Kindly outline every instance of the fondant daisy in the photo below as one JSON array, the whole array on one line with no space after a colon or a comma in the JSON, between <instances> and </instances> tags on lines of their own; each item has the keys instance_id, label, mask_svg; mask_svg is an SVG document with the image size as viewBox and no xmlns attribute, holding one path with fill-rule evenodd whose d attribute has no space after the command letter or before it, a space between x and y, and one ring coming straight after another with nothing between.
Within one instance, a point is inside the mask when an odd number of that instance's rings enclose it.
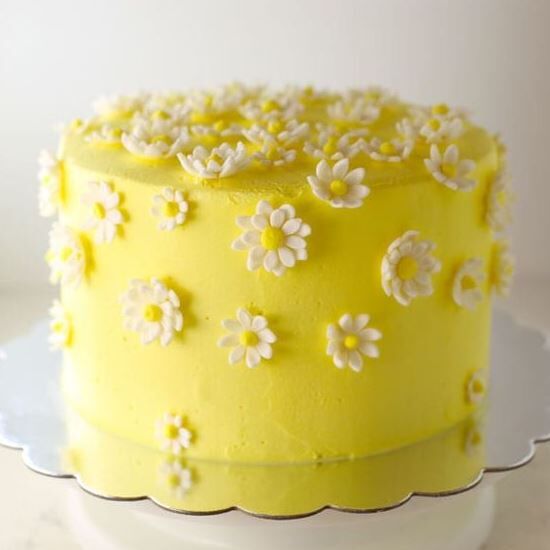
<instances>
[{"instance_id":1,"label":"fondant daisy","mask_svg":"<svg viewBox=\"0 0 550 550\"><path fill-rule=\"evenodd\" d=\"M515 267L514 259L510 251L510 246L508 240L500 239L494 242L491 263L491 276L490 281L492 287L497 294L501 296L508 296L512 284Z\"/></svg>"},{"instance_id":2,"label":"fondant daisy","mask_svg":"<svg viewBox=\"0 0 550 550\"><path fill-rule=\"evenodd\" d=\"M510 187L510 178L505 170L501 168L495 176L489 186L487 198L485 219L488 225L496 232L500 232L506 229L511 222L512 218L512 203L513 199Z\"/></svg>"},{"instance_id":3,"label":"fondant daisy","mask_svg":"<svg viewBox=\"0 0 550 550\"><path fill-rule=\"evenodd\" d=\"M317 164L315 176L308 176L307 180L311 187L314 194L319 198L328 202L335 208L355 208L359 207L363 204L363 200L369 195L371 189L362 183L365 175L365 169L360 167L349 171L349 159L345 158L338 161L331 167L327 161L323 159Z\"/></svg>"},{"instance_id":4,"label":"fondant daisy","mask_svg":"<svg viewBox=\"0 0 550 550\"><path fill-rule=\"evenodd\" d=\"M39 167L38 178L40 182L39 195L39 207L40 215L44 217L50 217L57 213L61 201L62 189L62 165L60 160L49 152L43 149L40 154L38 159Z\"/></svg>"},{"instance_id":5,"label":"fondant daisy","mask_svg":"<svg viewBox=\"0 0 550 550\"><path fill-rule=\"evenodd\" d=\"M45 258L51 269L50 280L53 284L59 282L77 287L85 273L86 261L85 252L79 235L72 229L56 221L52 227L49 234L49 248Z\"/></svg>"},{"instance_id":6,"label":"fondant daisy","mask_svg":"<svg viewBox=\"0 0 550 550\"><path fill-rule=\"evenodd\" d=\"M174 497L180 499L184 498L192 486L192 473L190 469L185 467L180 460L172 458L162 463L160 472Z\"/></svg>"},{"instance_id":7,"label":"fondant daisy","mask_svg":"<svg viewBox=\"0 0 550 550\"><path fill-rule=\"evenodd\" d=\"M483 261L479 258L472 258L464 262L458 269L454 277L452 291L453 301L460 306L469 309L474 309L483 298L483 292L481 286L484 279L483 266Z\"/></svg>"},{"instance_id":8,"label":"fondant daisy","mask_svg":"<svg viewBox=\"0 0 550 550\"><path fill-rule=\"evenodd\" d=\"M338 100L333 103L328 105L327 110L329 117L335 121L341 122L369 124L373 122L379 118L381 110L379 106L365 98L361 97L349 100Z\"/></svg>"},{"instance_id":9,"label":"fondant daisy","mask_svg":"<svg viewBox=\"0 0 550 550\"><path fill-rule=\"evenodd\" d=\"M476 371L467 379L466 386L466 398L467 402L475 405L480 403L485 398L487 387L485 370L481 369Z\"/></svg>"},{"instance_id":10,"label":"fondant daisy","mask_svg":"<svg viewBox=\"0 0 550 550\"><path fill-rule=\"evenodd\" d=\"M333 362L336 367L341 368L348 366L356 372L360 372L363 367L363 356L371 358L375 358L379 357L379 350L376 342L382 338L382 333L378 330L368 326L370 318L368 314L360 314L354 317L350 314L344 314L339 320L337 324L330 324L327 329L327 335L328 343L326 351L327 355L332 356Z\"/></svg>"},{"instance_id":11,"label":"fondant daisy","mask_svg":"<svg viewBox=\"0 0 550 550\"><path fill-rule=\"evenodd\" d=\"M190 447L192 436L191 431L184 426L184 420L182 416L177 414L166 413L156 422L156 429L157 437L160 441L162 450L170 453L175 456L181 455L184 450Z\"/></svg>"},{"instance_id":12,"label":"fondant daisy","mask_svg":"<svg viewBox=\"0 0 550 550\"><path fill-rule=\"evenodd\" d=\"M252 143L262 146L267 138L271 138L281 147L288 148L304 141L308 135L310 130L308 123L303 122L301 123L294 119L289 121L276 120L270 121L264 125L255 124L249 129L243 130L243 135Z\"/></svg>"},{"instance_id":13,"label":"fondant daisy","mask_svg":"<svg viewBox=\"0 0 550 550\"><path fill-rule=\"evenodd\" d=\"M183 321L183 316L180 310L180 301L176 293L154 277L150 282L136 279L131 281L129 290L121 296L121 300L123 307L124 325L126 329L140 334L141 342L146 345L158 339L162 346L167 346L172 340L175 333L182 331Z\"/></svg>"},{"instance_id":14,"label":"fondant daisy","mask_svg":"<svg viewBox=\"0 0 550 550\"><path fill-rule=\"evenodd\" d=\"M115 145L120 144L123 131L120 127L107 123L105 123L85 134L84 140L89 143L98 143L106 145Z\"/></svg>"},{"instance_id":15,"label":"fondant daisy","mask_svg":"<svg viewBox=\"0 0 550 550\"><path fill-rule=\"evenodd\" d=\"M268 136L267 135L260 150L255 152L252 156L255 160L267 167L276 166L276 167L291 163L296 160L296 150L292 149L288 149L278 144L276 140Z\"/></svg>"},{"instance_id":16,"label":"fondant daisy","mask_svg":"<svg viewBox=\"0 0 550 550\"><path fill-rule=\"evenodd\" d=\"M243 135L243 128L240 124L232 123L228 123L222 119L212 124L196 124L191 126L190 130L193 135L200 137L213 137L218 138L235 137L239 137Z\"/></svg>"},{"instance_id":17,"label":"fondant daisy","mask_svg":"<svg viewBox=\"0 0 550 550\"><path fill-rule=\"evenodd\" d=\"M96 243L110 243L116 235L118 226L123 223L123 217L119 207L120 197L118 193L114 191L112 185L103 181L98 182L88 182L88 188L82 197L82 201L88 208L89 212L89 216L84 226L85 230L94 230L94 238Z\"/></svg>"},{"instance_id":18,"label":"fondant daisy","mask_svg":"<svg viewBox=\"0 0 550 550\"><path fill-rule=\"evenodd\" d=\"M262 200L257 204L255 216L239 216L235 222L245 231L232 244L233 250L248 250L247 269L252 272L263 266L266 271L271 272L278 276L282 275L288 268L294 267L297 261L303 261L307 259L307 244L305 238L311 234L310 226L303 222L301 218L297 218L294 207L288 204L275 208L267 201Z\"/></svg>"},{"instance_id":19,"label":"fondant daisy","mask_svg":"<svg viewBox=\"0 0 550 550\"><path fill-rule=\"evenodd\" d=\"M165 158L172 157L181 152L190 141L190 137L187 127L176 125L169 121L159 120L146 121L133 125L131 131L123 133L121 139L123 146L131 153L136 156L148 158Z\"/></svg>"},{"instance_id":20,"label":"fondant daisy","mask_svg":"<svg viewBox=\"0 0 550 550\"><path fill-rule=\"evenodd\" d=\"M303 149L306 154L314 158L337 161L346 158L350 159L357 155L366 145L362 137L367 134L367 130L361 133L353 132L348 132L340 135L331 127L321 129L314 140L305 143Z\"/></svg>"},{"instance_id":21,"label":"fondant daisy","mask_svg":"<svg viewBox=\"0 0 550 550\"><path fill-rule=\"evenodd\" d=\"M226 319L222 321L222 326L230 333L219 339L218 346L223 347L229 347L233 348L229 354L228 359L231 365L237 364L244 359L248 367L251 368L258 366L262 359L271 359L272 355L272 345L277 339L274 333L269 329L267 320L264 316L258 315L253 315L244 308L237 309L236 319Z\"/></svg>"},{"instance_id":22,"label":"fondant daisy","mask_svg":"<svg viewBox=\"0 0 550 550\"><path fill-rule=\"evenodd\" d=\"M141 108L142 108L148 96L142 93L131 95L122 95L102 96L93 102L93 107L96 113L101 116L112 117L128 117Z\"/></svg>"},{"instance_id":23,"label":"fondant daisy","mask_svg":"<svg viewBox=\"0 0 550 550\"><path fill-rule=\"evenodd\" d=\"M415 297L422 296L429 296L433 292L431 276L440 270L441 263L429 253L436 247L432 241L418 239L419 231L408 231L392 242L383 259L381 268L382 274L382 286L386 295L394 297L401 305L408 306Z\"/></svg>"},{"instance_id":24,"label":"fondant daisy","mask_svg":"<svg viewBox=\"0 0 550 550\"><path fill-rule=\"evenodd\" d=\"M396 139L384 141L378 138L373 138L365 147L367 154L374 160L384 162L401 162L405 160L409 157L413 147L413 144L409 141L404 141Z\"/></svg>"},{"instance_id":25,"label":"fondant daisy","mask_svg":"<svg viewBox=\"0 0 550 550\"><path fill-rule=\"evenodd\" d=\"M171 231L185 222L188 209L188 204L184 197L183 192L170 187L165 187L160 195L158 194L153 197L153 206L151 210L152 215L159 219L158 227L162 230Z\"/></svg>"},{"instance_id":26,"label":"fondant daisy","mask_svg":"<svg viewBox=\"0 0 550 550\"><path fill-rule=\"evenodd\" d=\"M188 155L181 153L177 155L181 165L186 172L190 175L204 179L208 179L221 178L231 176L241 171L248 166L250 159L245 145L240 141L234 149L228 143L224 143L219 146L209 150L202 146L196 146L192 153Z\"/></svg>"},{"instance_id":27,"label":"fondant daisy","mask_svg":"<svg viewBox=\"0 0 550 550\"><path fill-rule=\"evenodd\" d=\"M468 177L475 168L475 164L472 160L460 159L458 147L454 144L448 146L442 155L437 145L433 144L430 150L430 158L424 160L426 166L434 178L440 183L453 190L468 191L475 187L476 181Z\"/></svg>"},{"instance_id":28,"label":"fondant daisy","mask_svg":"<svg viewBox=\"0 0 550 550\"><path fill-rule=\"evenodd\" d=\"M280 94L264 94L259 97L251 99L241 106L239 110L243 117L251 121L259 122L273 120L288 120L296 118L303 110L303 107L296 98L288 95Z\"/></svg>"},{"instance_id":29,"label":"fondant daisy","mask_svg":"<svg viewBox=\"0 0 550 550\"><path fill-rule=\"evenodd\" d=\"M427 143L432 144L453 140L459 137L463 130L463 121L457 117L448 119L435 115L426 120L422 125L418 133L424 138Z\"/></svg>"},{"instance_id":30,"label":"fondant daisy","mask_svg":"<svg viewBox=\"0 0 550 550\"><path fill-rule=\"evenodd\" d=\"M64 348L70 344L72 329L72 325L70 317L60 301L55 299L49 311L51 319L49 326L50 330L49 338L48 339L51 351Z\"/></svg>"}]
</instances>

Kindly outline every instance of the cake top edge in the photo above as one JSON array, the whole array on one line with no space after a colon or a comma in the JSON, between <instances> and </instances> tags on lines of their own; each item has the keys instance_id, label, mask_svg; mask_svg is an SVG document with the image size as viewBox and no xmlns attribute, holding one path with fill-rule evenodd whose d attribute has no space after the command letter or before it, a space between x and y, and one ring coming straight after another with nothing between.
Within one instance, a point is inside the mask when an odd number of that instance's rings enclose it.
<instances>
[{"instance_id":1,"label":"cake top edge","mask_svg":"<svg viewBox=\"0 0 550 550\"><path fill-rule=\"evenodd\" d=\"M207 90L197 90L186 92L142 92L130 95L103 96L93 103L94 115L86 119L76 119L64 128L58 158L113 177L121 173L129 177L154 184L168 179L183 186L199 184L208 187L238 190L258 190L275 185L284 189L308 184L308 178L322 178L322 173L338 166L343 174L359 169L370 186L430 180L429 164L445 154L478 163L498 150L498 141L485 130L473 124L466 110L441 103L430 106L422 106L400 100L394 93L377 86L337 92L306 87L290 86L278 89L234 83Z\"/></svg>"}]
</instances>

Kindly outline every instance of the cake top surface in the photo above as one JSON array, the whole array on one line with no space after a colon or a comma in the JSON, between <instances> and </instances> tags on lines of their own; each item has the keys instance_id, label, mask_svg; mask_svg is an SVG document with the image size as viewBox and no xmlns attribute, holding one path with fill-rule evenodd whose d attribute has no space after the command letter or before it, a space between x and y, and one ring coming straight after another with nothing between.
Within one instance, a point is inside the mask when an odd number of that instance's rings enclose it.
<instances>
[{"instance_id":1,"label":"cake top surface","mask_svg":"<svg viewBox=\"0 0 550 550\"><path fill-rule=\"evenodd\" d=\"M287 87L279 90L232 84L205 91L147 93L99 98L94 104L95 115L86 120L76 119L65 129L60 152L61 158L102 174L106 177L122 176L153 184L217 188L239 191L260 191L278 189L288 196L308 185L315 187L312 177L321 185L324 175L329 178L328 170L343 177L358 167L362 182L371 187L426 181L439 170L441 175L460 188L460 162L466 158L469 168L496 150L497 142L488 132L472 123L464 110L441 104L421 106L405 102L383 88L373 86L339 93L304 87ZM336 196L340 193L335 183L329 192Z\"/></svg>"}]
</instances>

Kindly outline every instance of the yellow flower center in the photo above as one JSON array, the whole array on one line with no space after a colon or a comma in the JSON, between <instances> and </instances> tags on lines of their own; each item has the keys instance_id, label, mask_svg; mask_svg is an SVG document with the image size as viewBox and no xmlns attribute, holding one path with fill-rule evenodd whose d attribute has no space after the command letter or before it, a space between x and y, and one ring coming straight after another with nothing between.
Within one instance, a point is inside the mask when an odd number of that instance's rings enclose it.
<instances>
[{"instance_id":1,"label":"yellow flower center","mask_svg":"<svg viewBox=\"0 0 550 550\"><path fill-rule=\"evenodd\" d=\"M63 262L64 262L68 261L71 257L73 253L73 249L69 247L63 247L59 252L59 259Z\"/></svg>"},{"instance_id":2,"label":"yellow flower center","mask_svg":"<svg viewBox=\"0 0 550 550\"><path fill-rule=\"evenodd\" d=\"M223 165L224 161L223 157L216 152L212 152L207 159L207 163L211 161L213 161L220 165Z\"/></svg>"},{"instance_id":3,"label":"yellow flower center","mask_svg":"<svg viewBox=\"0 0 550 550\"><path fill-rule=\"evenodd\" d=\"M179 428L173 424L166 424L164 427L164 434L167 439L175 439L178 437L179 433Z\"/></svg>"},{"instance_id":4,"label":"yellow flower center","mask_svg":"<svg viewBox=\"0 0 550 550\"><path fill-rule=\"evenodd\" d=\"M417 260L411 256L404 256L399 262L397 266L397 274L400 279L405 281L413 279L417 275L419 268Z\"/></svg>"},{"instance_id":5,"label":"yellow flower center","mask_svg":"<svg viewBox=\"0 0 550 550\"><path fill-rule=\"evenodd\" d=\"M168 485L173 488L178 487L180 484L180 478L176 473L172 473L168 475L167 480Z\"/></svg>"},{"instance_id":6,"label":"yellow flower center","mask_svg":"<svg viewBox=\"0 0 550 550\"><path fill-rule=\"evenodd\" d=\"M279 159L280 155L278 150L276 146L269 146L267 150L265 152L265 157L269 160L274 161Z\"/></svg>"},{"instance_id":7,"label":"yellow flower center","mask_svg":"<svg viewBox=\"0 0 550 550\"><path fill-rule=\"evenodd\" d=\"M508 195L506 191L501 191L496 194L496 203L501 207L507 206L506 205L508 201Z\"/></svg>"},{"instance_id":8,"label":"yellow flower center","mask_svg":"<svg viewBox=\"0 0 550 550\"><path fill-rule=\"evenodd\" d=\"M354 350L358 347L360 342L359 337L355 334L348 334L344 339L344 347L349 350Z\"/></svg>"},{"instance_id":9,"label":"yellow flower center","mask_svg":"<svg viewBox=\"0 0 550 550\"><path fill-rule=\"evenodd\" d=\"M440 120L436 119L437 118L433 118L429 120L427 124L432 131L437 131L441 128L441 124Z\"/></svg>"},{"instance_id":10,"label":"yellow flower center","mask_svg":"<svg viewBox=\"0 0 550 550\"><path fill-rule=\"evenodd\" d=\"M452 179L456 177L457 173L457 165L455 164L446 163L442 163L440 169L440 170L448 179Z\"/></svg>"},{"instance_id":11,"label":"yellow flower center","mask_svg":"<svg viewBox=\"0 0 550 550\"><path fill-rule=\"evenodd\" d=\"M449 111L449 107L445 104L443 103L439 103L441 104L436 104L432 106L432 114L434 115L438 115L442 116L447 115Z\"/></svg>"},{"instance_id":12,"label":"yellow flower center","mask_svg":"<svg viewBox=\"0 0 550 550\"><path fill-rule=\"evenodd\" d=\"M151 118L157 120L166 120L170 118L170 115L165 111L161 109L158 109L152 113Z\"/></svg>"},{"instance_id":13,"label":"yellow flower center","mask_svg":"<svg viewBox=\"0 0 550 550\"><path fill-rule=\"evenodd\" d=\"M274 120L269 122L268 127L268 131L273 134L277 134L281 132L283 129L283 123L279 120Z\"/></svg>"},{"instance_id":14,"label":"yellow flower center","mask_svg":"<svg viewBox=\"0 0 550 550\"><path fill-rule=\"evenodd\" d=\"M206 108L208 108L212 107L213 103L213 98L211 94L207 94L204 96L204 100L203 103Z\"/></svg>"},{"instance_id":15,"label":"yellow flower center","mask_svg":"<svg viewBox=\"0 0 550 550\"><path fill-rule=\"evenodd\" d=\"M263 247L267 250L275 250L281 247L284 243L285 236L283 232L280 228L268 226L262 231L261 236L261 243Z\"/></svg>"},{"instance_id":16,"label":"yellow flower center","mask_svg":"<svg viewBox=\"0 0 550 550\"><path fill-rule=\"evenodd\" d=\"M484 393L485 391L485 383L481 380L476 378L473 382L472 385L472 392L475 394L480 395Z\"/></svg>"},{"instance_id":17,"label":"yellow flower center","mask_svg":"<svg viewBox=\"0 0 550 550\"><path fill-rule=\"evenodd\" d=\"M240 343L244 346L249 347L256 346L259 341L258 335L254 331L246 330L241 332L239 337Z\"/></svg>"},{"instance_id":18,"label":"yellow flower center","mask_svg":"<svg viewBox=\"0 0 550 550\"><path fill-rule=\"evenodd\" d=\"M143 311L143 317L146 321L151 322L159 322L162 318L163 315L162 310L158 305L154 304L148 304Z\"/></svg>"},{"instance_id":19,"label":"yellow flower center","mask_svg":"<svg viewBox=\"0 0 550 550\"><path fill-rule=\"evenodd\" d=\"M105 208L102 203L97 202L93 204L92 209L93 216L98 219L101 220L105 218L106 212Z\"/></svg>"},{"instance_id":20,"label":"yellow flower center","mask_svg":"<svg viewBox=\"0 0 550 550\"><path fill-rule=\"evenodd\" d=\"M390 142L382 142L379 148L380 152L381 153L385 155L392 155L396 153L396 148L394 144Z\"/></svg>"},{"instance_id":21,"label":"yellow flower center","mask_svg":"<svg viewBox=\"0 0 550 550\"><path fill-rule=\"evenodd\" d=\"M331 182L329 186L331 193L336 196L341 196L345 195L348 191L348 184L342 180L338 179L336 179Z\"/></svg>"},{"instance_id":22,"label":"yellow flower center","mask_svg":"<svg viewBox=\"0 0 550 550\"><path fill-rule=\"evenodd\" d=\"M333 154L337 152L338 146L338 139L334 136L330 136L327 140L323 147L323 152L324 152L329 155Z\"/></svg>"},{"instance_id":23,"label":"yellow flower center","mask_svg":"<svg viewBox=\"0 0 550 550\"><path fill-rule=\"evenodd\" d=\"M179 206L177 202L173 201L168 201L163 205L162 212L164 217L171 218L175 217L179 212Z\"/></svg>"},{"instance_id":24,"label":"yellow flower center","mask_svg":"<svg viewBox=\"0 0 550 550\"><path fill-rule=\"evenodd\" d=\"M473 277L469 275L465 275L461 280L460 285L461 283L461 289L465 291L470 290L477 288L477 282Z\"/></svg>"},{"instance_id":25,"label":"yellow flower center","mask_svg":"<svg viewBox=\"0 0 550 550\"><path fill-rule=\"evenodd\" d=\"M261 109L263 113L267 113L271 112L280 108L279 104L276 101L272 100L267 100L262 103L261 108Z\"/></svg>"},{"instance_id":26,"label":"yellow flower center","mask_svg":"<svg viewBox=\"0 0 550 550\"><path fill-rule=\"evenodd\" d=\"M60 333L63 332L64 328L64 323L61 321L56 321L52 323L51 327L52 331L56 333Z\"/></svg>"},{"instance_id":27,"label":"yellow flower center","mask_svg":"<svg viewBox=\"0 0 550 550\"><path fill-rule=\"evenodd\" d=\"M226 122L222 120L217 120L219 121L215 122L213 126L216 131L219 132L220 132L226 129L228 125L227 124Z\"/></svg>"},{"instance_id":28,"label":"yellow flower center","mask_svg":"<svg viewBox=\"0 0 550 550\"><path fill-rule=\"evenodd\" d=\"M170 144L172 140L171 139L168 135L164 134L159 134L154 136L153 136L150 141L150 142L154 144L157 143L164 143L168 145Z\"/></svg>"}]
</instances>

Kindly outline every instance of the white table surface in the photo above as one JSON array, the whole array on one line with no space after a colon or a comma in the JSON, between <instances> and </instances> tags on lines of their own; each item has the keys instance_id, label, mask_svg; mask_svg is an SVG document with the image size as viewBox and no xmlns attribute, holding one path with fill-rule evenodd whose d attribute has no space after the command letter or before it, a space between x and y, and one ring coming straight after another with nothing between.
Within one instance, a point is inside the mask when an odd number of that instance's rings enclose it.
<instances>
[{"instance_id":1,"label":"white table surface","mask_svg":"<svg viewBox=\"0 0 550 550\"><path fill-rule=\"evenodd\" d=\"M133 549L144 546L151 549L182 548L189 550L213 548L237 548L228 518L208 519L211 530L228 528L224 542L209 546L198 542L177 543L168 531L163 537L156 534L155 542L132 541L130 514L135 514L127 504L102 501L77 489L73 480L54 479L34 474L23 465L19 451L0 448L0 550L68 550L93 548L99 550ZM464 507L474 508L472 502L483 503L485 510L491 504L491 515L485 515L483 537L487 541L480 547L484 550L546 550L550 548L550 443L539 447L534 461L524 468L510 474L488 487L485 483L470 494L461 496ZM0 341L21 333L37 319L44 316L52 295L43 289L27 290L0 287ZM513 296L503 305L527 324L539 327L550 335L550 281L539 281L516 285ZM296 522L268 522L248 517L249 527L259 531L255 549L275 548L272 537L296 527ZM169 521L180 529L195 529L200 522L179 518ZM449 533L449 538L439 550L463 548L456 544L457 537ZM409 550L410 544L397 543L377 546L399 550ZM134 526L156 521L154 516L136 519L133 515ZM374 522L373 516L355 516L355 522ZM111 527L124 531L120 537L110 538ZM310 548L330 548L325 539L319 546L308 542ZM430 505L439 509L447 499L440 499ZM352 548L369 547L367 531L364 543ZM439 522L435 508L427 516ZM352 549L335 543L334 548L345 550ZM280 550L291 550L286 542ZM389 513L382 514L385 521L390 519ZM467 550L476 550L470 546L463 546ZM305 542L300 550L307 550Z\"/></svg>"}]
</instances>

